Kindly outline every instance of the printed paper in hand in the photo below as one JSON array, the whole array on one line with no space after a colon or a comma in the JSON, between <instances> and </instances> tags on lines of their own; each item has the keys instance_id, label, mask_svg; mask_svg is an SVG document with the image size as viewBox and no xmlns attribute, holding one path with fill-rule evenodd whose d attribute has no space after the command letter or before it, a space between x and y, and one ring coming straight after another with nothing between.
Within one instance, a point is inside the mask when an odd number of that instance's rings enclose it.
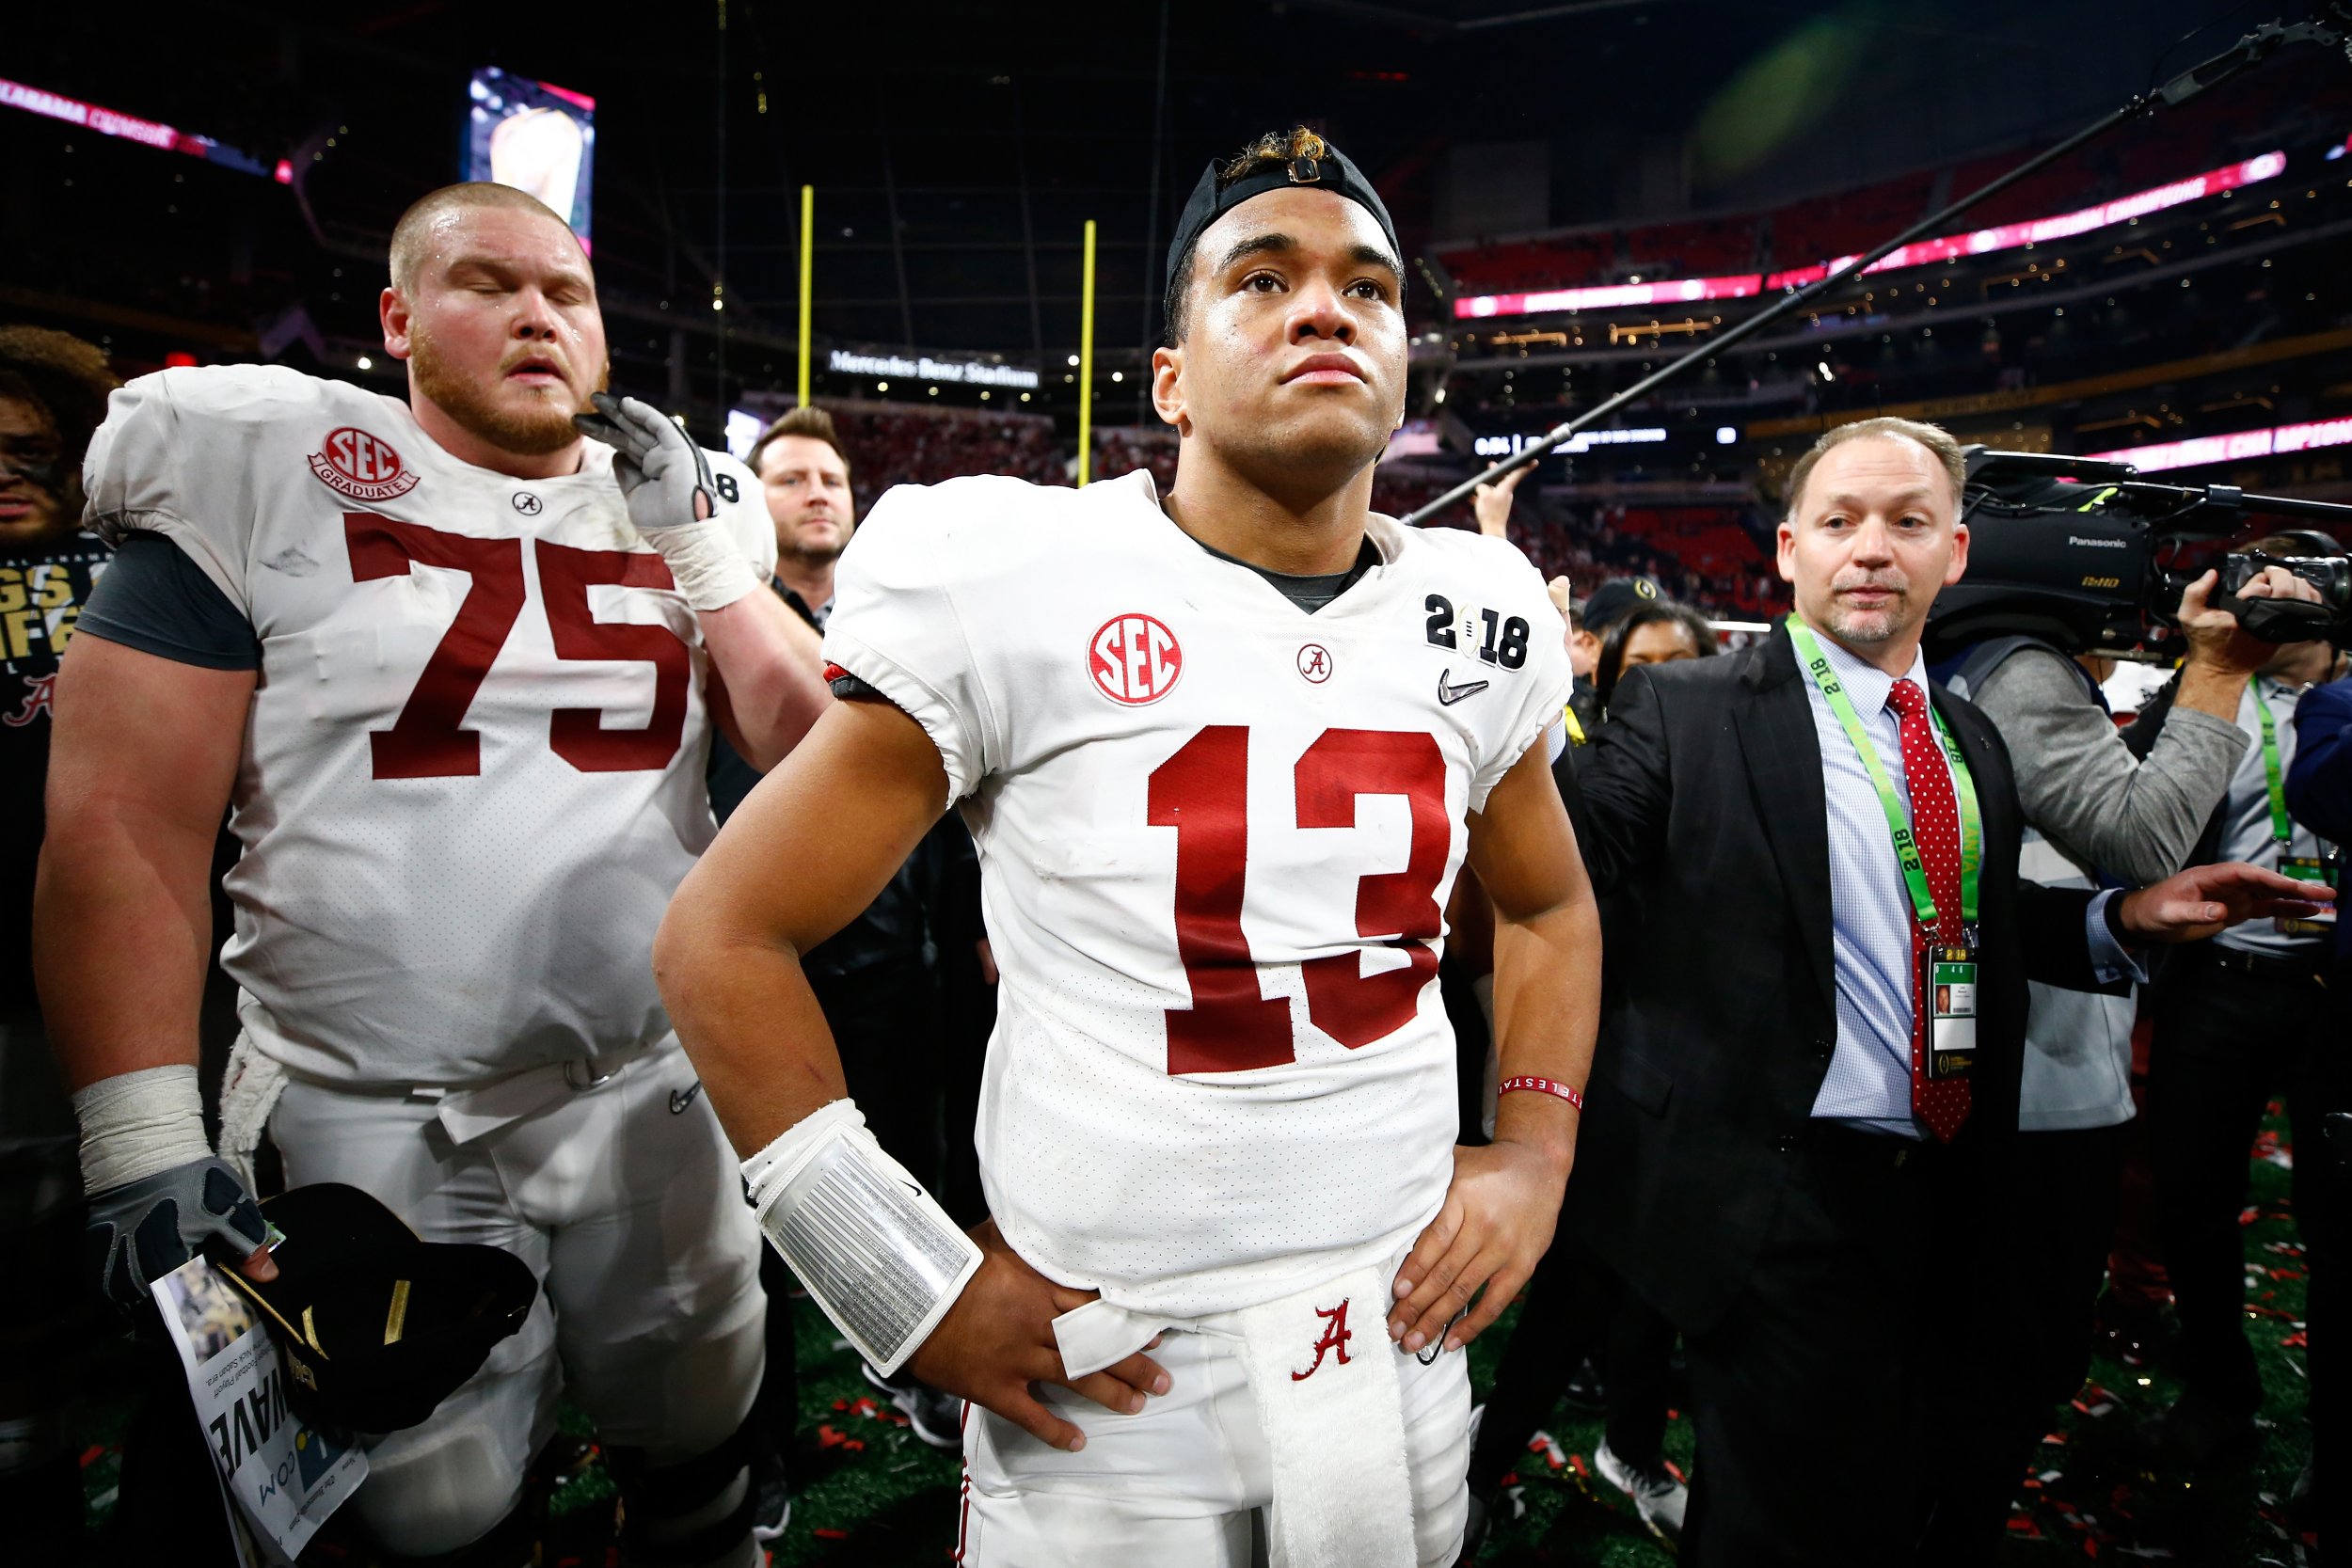
<instances>
[{"instance_id":1,"label":"printed paper in hand","mask_svg":"<svg viewBox=\"0 0 2352 1568\"><path fill-rule=\"evenodd\" d=\"M187 1375L193 1402L230 1505L230 1524L248 1564L290 1564L321 1525L366 1477L365 1452L329 1440L293 1414L287 1399L287 1374L271 1337L257 1323L246 1301L200 1256L150 1286Z\"/></svg>"}]
</instances>

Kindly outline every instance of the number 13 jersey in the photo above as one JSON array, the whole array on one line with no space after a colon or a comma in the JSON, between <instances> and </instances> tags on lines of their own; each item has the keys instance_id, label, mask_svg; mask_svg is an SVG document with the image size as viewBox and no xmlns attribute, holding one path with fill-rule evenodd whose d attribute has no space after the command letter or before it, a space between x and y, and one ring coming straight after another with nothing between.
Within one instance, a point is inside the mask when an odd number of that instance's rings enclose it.
<instances>
[{"instance_id":1,"label":"number 13 jersey","mask_svg":"<svg viewBox=\"0 0 2352 1568\"><path fill-rule=\"evenodd\" d=\"M1307 614L1253 570L1210 554L1162 514L1147 472L1077 491L990 477L891 491L843 555L825 657L885 695L927 728L980 849L988 932L1003 981L977 1132L991 1210L1013 1247L1048 1276L1137 1310L1184 1318L1267 1302L1395 1250L1441 1206L1456 1129L1453 1038L1435 980L1444 906L1468 843L1464 819L1562 710L1570 683L1560 622L1536 574L1514 546L1464 532L1371 520L1378 562L1321 611Z\"/></svg>"},{"instance_id":2,"label":"number 13 jersey","mask_svg":"<svg viewBox=\"0 0 2352 1568\"><path fill-rule=\"evenodd\" d=\"M672 893L715 832L706 787L707 659L695 616L628 519L607 447L589 441L576 474L523 482L458 461L432 442L402 401L274 366L166 370L119 389L85 462L91 524L110 539L142 529L167 535L251 621L262 653L230 817L244 852L225 880L237 920L222 963L241 988L240 1015L256 1047L295 1070L346 1084L470 1084L546 1062L583 1059L658 1040L670 1027L651 974L651 941ZM733 459L712 454L720 511L763 578L774 563L774 540L755 482Z\"/></svg>"}]
</instances>

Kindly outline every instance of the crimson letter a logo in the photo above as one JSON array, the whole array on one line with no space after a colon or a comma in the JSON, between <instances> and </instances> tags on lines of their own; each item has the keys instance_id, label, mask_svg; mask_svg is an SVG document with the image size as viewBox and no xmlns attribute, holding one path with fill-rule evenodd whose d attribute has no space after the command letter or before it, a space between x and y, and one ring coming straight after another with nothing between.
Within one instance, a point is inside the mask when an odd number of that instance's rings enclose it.
<instances>
[{"instance_id":1,"label":"crimson letter a logo","mask_svg":"<svg viewBox=\"0 0 2352 1568\"><path fill-rule=\"evenodd\" d=\"M1291 1372L1292 1381L1303 1381L1319 1370L1327 1354L1335 1355L1337 1364L1346 1365L1352 1360L1346 1346L1353 1336L1347 1325L1348 1300L1343 1298L1337 1307L1329 1309L1315 1309L1316 1317L1327 1321L1321 1336L1312 1347L1314 1359L1307 1370Z\"/></svg>"}]
</instances>

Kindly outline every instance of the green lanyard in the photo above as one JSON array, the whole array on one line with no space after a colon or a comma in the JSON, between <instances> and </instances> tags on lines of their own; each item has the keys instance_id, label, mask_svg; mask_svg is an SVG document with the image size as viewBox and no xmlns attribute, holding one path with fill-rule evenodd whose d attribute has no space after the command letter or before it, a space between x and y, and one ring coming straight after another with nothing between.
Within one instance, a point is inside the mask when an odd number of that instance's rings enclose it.
<instances>
[{"instance_id":1,"label":"green lanyard","mask_svg":"<svg viewBox=\"0 0 2352 1568\"><path fill-rule=\"evenodd\" d=\"M2260 722L2263 757L2266 780L2273 835L2282 849L2292 842L2293 829L2283 792L2282 768L2274 718L2260 689L2258 676L2249 676L2248 689L2256 708Z\"/></svg>"},{"instance_id":2,"label":"green lanyard","mask_svg":"<svg viewBox=\"0 0 2352 1568\"><path fill-rule=\"evenodd\" d=\"M1841 681L1836 676L1811 630L1792 611L1786 624L1801 658L1853 746L1878 793L1918 922L1923 929L1934 929L1939 918L1905 809ZM1972 926L1978 919L1982 847L1980 813L1973 781L1954 740L1931 704L1931 720L1954 774L1962 822L1962 921Z\"/></svg>"}]
</instances>

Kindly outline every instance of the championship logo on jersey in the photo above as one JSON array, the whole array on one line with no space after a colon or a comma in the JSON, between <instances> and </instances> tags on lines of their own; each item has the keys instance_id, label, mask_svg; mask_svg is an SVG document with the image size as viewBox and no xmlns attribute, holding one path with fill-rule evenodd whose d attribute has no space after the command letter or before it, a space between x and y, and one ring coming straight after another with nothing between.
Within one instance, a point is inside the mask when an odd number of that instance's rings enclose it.
<instances>
[{"instance_id":1,"label":"championship logo on jersey","mask_svg":"<svg viewBox=\"0 0 2352 1568\"><path fill-rule=\"evenodd\" d=\"M400 497L418 484L420 475L406 469L399 454L387 441L354 427L339 427L327 436L320 451L310 455L309 464L315 476L337 492L358 500L378 502Z\"/></svg>"}]
</instances>

